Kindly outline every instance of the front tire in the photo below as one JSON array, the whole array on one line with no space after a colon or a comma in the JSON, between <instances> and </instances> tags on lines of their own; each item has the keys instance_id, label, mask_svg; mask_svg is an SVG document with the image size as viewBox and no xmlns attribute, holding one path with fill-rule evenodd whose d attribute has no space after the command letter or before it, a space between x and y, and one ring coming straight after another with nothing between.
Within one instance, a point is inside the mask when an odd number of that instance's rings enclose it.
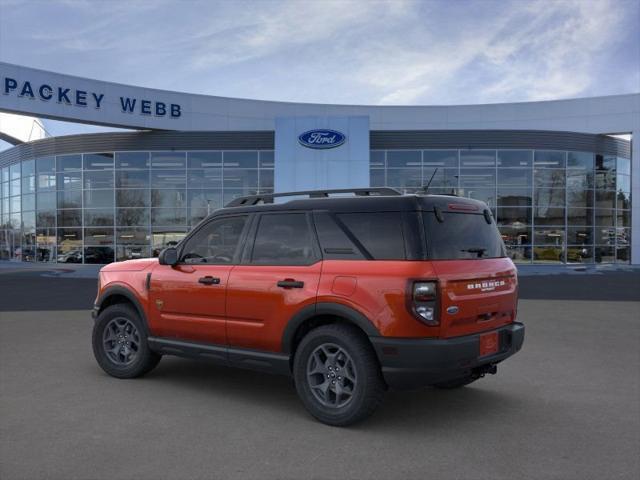
<instances>
[{"instance_id":1,"label":"front tire","mask_svg":"<svg viewBox=\"0 0 640 480\"><path fill-rule=\"evenodd\" d=\"M95 322L92 337L92 343L94 355L99 365L105 372L114 377L123 379L139 377L151 371L161 359L160 355L150 350L147 340L148 337L146 327L137 312L132 306L124 304L116 304L108 307L101 312Z\"/></svg>"},{"instance_id":2,"label":"front tire","mask_svg":"<svg viewBox=\"0 0 640 480\"><path fill-rule=\"evenodd\" d=\"M323 423L335 426L347 426L371 416L383 400L385 386L375 353L364 335L354 327L348 325L332 324L315 328L305 336L298 347L294 360L294 378L299 397L310 414Z\"/></svg>"}]
</instances>

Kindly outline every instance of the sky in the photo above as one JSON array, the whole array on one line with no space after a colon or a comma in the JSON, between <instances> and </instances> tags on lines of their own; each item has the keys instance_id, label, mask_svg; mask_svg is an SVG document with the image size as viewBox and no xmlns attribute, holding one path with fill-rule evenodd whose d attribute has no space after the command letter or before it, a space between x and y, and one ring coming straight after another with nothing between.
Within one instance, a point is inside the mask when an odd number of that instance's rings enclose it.
<instances>
[{"instance_id":1,"label":"sky","mask_svg":"<svg viewBox=\"0 0 640 480\"><path fill-rule=\"evenodd\" d=\"M299 102L386 105L443 105L533 101L640 92L640 0L557 0L551 1L499 0L280 1L114 0L106 1L0 0L0 61L91 78L155 88L223 96ZM107 130L46 120L50 134Z\"/></svg>"}]
</instances>

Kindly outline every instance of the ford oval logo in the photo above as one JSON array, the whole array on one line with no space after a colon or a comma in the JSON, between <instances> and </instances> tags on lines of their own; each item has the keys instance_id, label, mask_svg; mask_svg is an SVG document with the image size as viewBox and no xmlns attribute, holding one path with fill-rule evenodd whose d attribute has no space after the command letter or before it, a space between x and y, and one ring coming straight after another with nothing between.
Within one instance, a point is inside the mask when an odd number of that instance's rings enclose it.
<instances>
[{"instance_id":1,"label":"ford oval logo","mask_svg":"<svg viewBox=\"0 0 640 480\"><path fill-rule=\"evenodd\" d=\"M447 313L453 315L457 313L458 313L459 309L458 307L454 305L447 308Z\"/></svg>"},{"instance_id":2,"label":"ford oval logo","mask_svg":"<svg viewBox=\"0 0 640 480\"><path fill-rule=\"evenodd\" d=\"M334 148L344 144L346 140L346 136L340 132L328 129L316 129L307 131L299 135L298 139L300 144L308 148L319 149L325 149Z\"/></svg>"}]
</instances>

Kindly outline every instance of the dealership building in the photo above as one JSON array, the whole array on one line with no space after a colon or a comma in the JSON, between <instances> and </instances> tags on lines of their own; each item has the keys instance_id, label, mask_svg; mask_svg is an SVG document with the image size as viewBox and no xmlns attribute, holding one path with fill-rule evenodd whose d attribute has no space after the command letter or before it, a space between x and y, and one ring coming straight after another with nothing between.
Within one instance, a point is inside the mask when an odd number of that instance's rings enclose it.
<instances>
[{"instance_id":1,"label":"dealership building","mask_svg":"<svg viewBox=\"0 0 640 480\"><path fill-rule=\"evenodd\" d=\"M15 145L0 152L0 259L35 262L100 263L157 255L161 248L179 241L192 226L236 197L256 193L389 186L408 193L423 192L426 185L430 194L451 194L483 200L492 210L508 252L515 262L549 264L601 263L640 264L640 167L637 154L640 137L640 94L538 102L451 106L363 106L292 103L218 97L167 91L111 83L0 63L0 112L127 129L116 132L74 135L22 141L0 127L0 138Z\"/></svg>"}]
</instances>

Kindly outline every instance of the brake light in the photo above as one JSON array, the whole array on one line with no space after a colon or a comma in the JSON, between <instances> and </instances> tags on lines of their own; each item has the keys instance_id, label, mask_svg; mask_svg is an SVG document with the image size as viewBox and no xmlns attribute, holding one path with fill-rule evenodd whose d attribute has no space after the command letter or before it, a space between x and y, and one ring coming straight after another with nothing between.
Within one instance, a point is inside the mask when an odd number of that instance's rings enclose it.
<instances>
[{"instance_id":1,"label":"brake light","mask_svg":"<svg viewBox=\"0 0 640 480\"><path fill-rule=\"evenodd\" d=\"M420 282L413 282L411 293L411 309L416 318L428 325L433 326L440 324L437 312L437 282Z\"/></svg>"}]
</instances>

